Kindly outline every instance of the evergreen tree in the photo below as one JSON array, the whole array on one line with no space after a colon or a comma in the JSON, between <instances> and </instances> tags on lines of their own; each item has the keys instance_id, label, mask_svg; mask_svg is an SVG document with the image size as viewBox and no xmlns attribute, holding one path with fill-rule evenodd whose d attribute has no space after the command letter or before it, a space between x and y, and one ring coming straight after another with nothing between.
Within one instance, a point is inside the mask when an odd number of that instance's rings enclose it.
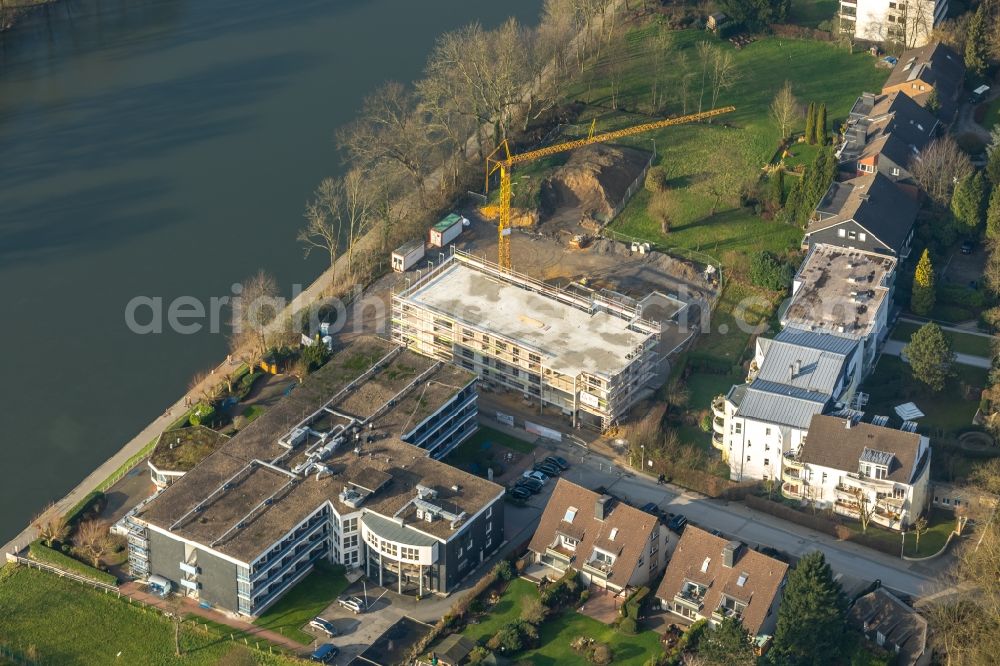
<instances>
[{"instance_id":1,"label":"evergreen tree","mask_svg":"<svg viewBox=\"0 0 1000 666\"><path fill-rule=\"evenodd\" d=\"M964 58L967 71L982 77L986 72L988 65L989 45L988 32L989 20L986 13L986 3L981 3L969 23Z\"/></svg>"},{"instance_id":2,"label":"evergreen tree","mask_svg":"<svg viewBox=\"0 0 1000 666\"><path fill-rule=\"evenodd\" d=\"M940 99L936 88L933 88L931 92L928 96L925 103L925 108L933 114L937 115L941 108Z\"/></svg>"},{"instance_id":3,"label":"evergreen tree","mask_svg":"<svg viewBox=\"0 0 1000 666\"><path fill-rule=\"evenodd\" d=\"M820 145L826 145L828 137L827 116L827 107L824 102L819 108L815 129L816 137L816 142Z\"/></svg>"},{"instance_id":4,"label":"evergreen tree","mask_svg":"<svg viewBox=\"0 0 1000 666\"><path fill-rule=\"evenodd\" d=\"M960 180L953 192L951 204L951 209L957 221L970 230L976 230L982 221L984 200L986 192L985 181L982 172L976 172Z\"/></svg>"},{"instance_id":5,"label":"evergreen tree","mask_svg":"<svg viewBox=\"0 0 1000 666\"><path fill-rule=\"evenodd\" d=\"M779 167L772 172L768 181L769 190L768 193L768 201L775 210L782 206L784 197L784 169Z\"/></svg>"},{"instance_id":6,"label":"evergreen tree","mask_svg":"<svg viewBox=\"0 0 1000 666\"><path fill-rule=\"evenodd\" d=\"M939 392L944 389L947 378L953 375L952 365L954 361L954 356L949 342L938 325L930 321L912 334L910 342L905 346L904 351L909 362L914 378L926 384L935 392Z\"/></svg>"},{"instance_id":7,"label":"evergreen tree","mask_svg":"<svg viewBox=\"0 0 1000 666\"><path fill-rule=\"evenodd\" d=\"M838 663L842 657L841 651L844 644L846 606L840 586L834 581L830 568L821 552L815 551L803 557L789 576L778 615L773 647L769 655L773 663L790 666L806 665L817 666Z\"/></svg>"},{"instance_id":8,"label":"evergreen tree","mask_svg":"<svg viewBox=\"0 0 1000 666\"><path fill-rule=\"evenodd\" d=\"M928 315L935 305L935 280L932 266L928 250L924 249L916 268L911 295L910 307L913 312L919 315Z\"/></svg>"},{"instance_id":9,"label":"evergreen tree","mask_svg":"<svg viewBox=\"0 0 1000 666\"><path fill-rule=\"evenodd\" d=\"M807 111L805 125L805 141L809 144L814 144L814 134L815 124L816 108L814 102L810 102Z\"/></svg>"},{"instance_id":10,"label":"evergreen tree","mask_svg":"<svg viewBox=\"0 0 1000 666\"><path fill-rule=\"evenodd\" d=\"M994 186L991 193L989 201L989 205L986 218L986 236L992 240L1000 239L1000 186Z\"/></svg>"},{"instance_id":11,"label":"evergreen tree","mask_svg":"<svg viewBox=\"0 0 1000 666\"><path fill-rule=\"evenodd\" d=\"M731 617L727 617L714 628L707 629L698 642L697 654L704 663L710 666L752 666L757 662L750 642L748 633L743 627L740 621Z\"/></svg>"},{"instance_id":12,"label":"evergreen tree","mask_svg":"<svg viewBox=\"0 0 1000 666\"><path fill-rule=\"evenodd\" d=\"M993 186L1000 185L1000 147L989 147L987 164L985 168L985 172L988 179Z\"/></svg>"}]
</instances>

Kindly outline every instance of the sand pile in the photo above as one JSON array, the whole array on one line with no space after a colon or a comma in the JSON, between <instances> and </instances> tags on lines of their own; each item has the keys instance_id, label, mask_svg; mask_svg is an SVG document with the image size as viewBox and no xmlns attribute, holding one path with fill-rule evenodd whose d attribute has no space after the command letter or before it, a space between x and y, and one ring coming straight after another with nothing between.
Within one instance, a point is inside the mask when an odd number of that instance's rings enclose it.
<instances>
[{"instance_id":1,"label":"sand pile","mask_svg":"<svg viewBox=\"0 0 1000 666\"><path fill-rule=\"evenodd\" d=\"M557 169L541 185L541 199L544 217L551 217L560 209L570 208L578 210L580 217L590 220L599 219L608 219L616 207L625 197L629 187L642 172L649 158L649 154L638 150L600 144L596 144L573 151L565 164Z\"/></svg>"}]
</instances>

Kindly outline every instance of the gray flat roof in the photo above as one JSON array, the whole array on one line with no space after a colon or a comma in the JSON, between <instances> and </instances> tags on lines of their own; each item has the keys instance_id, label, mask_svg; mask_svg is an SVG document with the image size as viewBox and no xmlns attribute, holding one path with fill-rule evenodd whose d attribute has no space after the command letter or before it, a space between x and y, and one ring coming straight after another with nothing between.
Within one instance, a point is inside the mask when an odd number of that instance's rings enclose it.
<instances>
[{"instance_id":1,"label":"gray flat roof","mask_svg":"<svg viewBox=\"0 0 1000 666\"><path fill-rule=\"evenodd\" d=\"M656 333L641 333L631 328L629 321L602 311L591 313L532 290L499 280L458 261L453 262L403 296L405 300L481 330L493 333L539 353L543 358L543 364L562 374L573 375L583 372L608 376L616 374L630 363L629 356Z\"/></svg>"}]
</instances>

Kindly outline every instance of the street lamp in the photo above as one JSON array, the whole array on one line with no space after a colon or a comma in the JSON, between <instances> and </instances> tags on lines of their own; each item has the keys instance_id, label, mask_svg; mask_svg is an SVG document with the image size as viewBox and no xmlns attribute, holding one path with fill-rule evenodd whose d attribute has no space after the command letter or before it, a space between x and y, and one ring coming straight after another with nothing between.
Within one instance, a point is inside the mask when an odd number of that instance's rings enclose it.
<instances>
[{"instance_id":1,"label":"street lamp","mask_svg":"<svg viewBox=\"0 0 1000 666\"><path fill-rule=\"evenodd\" d=\"M644 451L644 445L640 445L641 450L642 454L642 465L641 467L644 471L646 466L646 461Z\"/></svg>"}]
</instances>

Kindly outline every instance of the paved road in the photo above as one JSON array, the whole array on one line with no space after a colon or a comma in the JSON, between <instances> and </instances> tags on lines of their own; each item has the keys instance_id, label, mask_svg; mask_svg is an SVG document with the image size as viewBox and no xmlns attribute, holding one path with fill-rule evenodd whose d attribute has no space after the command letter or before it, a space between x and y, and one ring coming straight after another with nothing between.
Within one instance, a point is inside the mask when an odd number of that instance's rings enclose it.
<instances>
[{"instance_id":1,"label":"paved road","mask_svg":"<svg viewBox=\"0 0 1000 666\"><path fill-rule=\"evenodd\" d=\"M975 367L987 369L991 368L991 361L989 358L961 353L955 353L955 361L960 364ZM906 342L891 339L886 341L882 349L882 353L902 358L905 362L907 360L903 352Z\"/></svg>"}]
</instances>

